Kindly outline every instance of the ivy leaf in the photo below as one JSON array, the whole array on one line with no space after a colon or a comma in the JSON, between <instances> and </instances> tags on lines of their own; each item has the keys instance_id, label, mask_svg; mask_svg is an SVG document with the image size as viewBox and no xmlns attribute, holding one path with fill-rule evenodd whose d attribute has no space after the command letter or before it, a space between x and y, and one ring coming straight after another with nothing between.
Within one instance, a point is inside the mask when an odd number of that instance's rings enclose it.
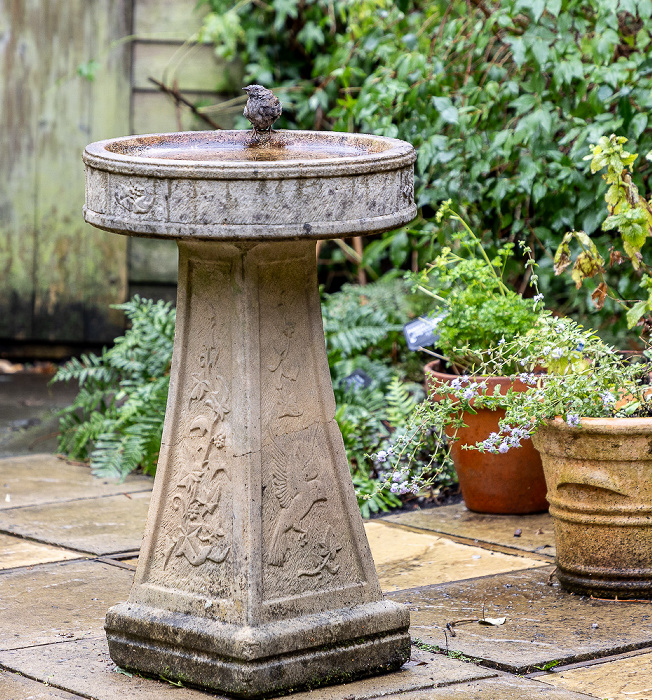
<instances>
[{"instance_id":1,"label":"ivy leaf","mask_svg":"<svg viewBox=\"0 0 652 700\"><path fill-rule=\"evenodd\" d=\"M459 120L459 115L458 110L452 103L449 97L433 97L432 100L433 105L445 122L451 124L458 124Z\"/></svg>"},{"instance_id":2,"label":"ivy leaf","mask_svg":"<svg viewBox=\"0 0 652 700\"><path fill-rule=\"evenodd\" d=\"M549 14L555 17L559 15L561 8L561 0L549 0L547 5L546 10Z\"/></svg>"}]
</instances>

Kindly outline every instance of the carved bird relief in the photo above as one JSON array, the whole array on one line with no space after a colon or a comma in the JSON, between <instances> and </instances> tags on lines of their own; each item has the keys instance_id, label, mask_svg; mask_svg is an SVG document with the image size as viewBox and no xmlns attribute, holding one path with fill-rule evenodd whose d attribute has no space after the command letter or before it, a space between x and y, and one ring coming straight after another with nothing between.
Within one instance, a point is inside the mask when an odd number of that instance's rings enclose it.
<instances>
[{"instance_id":1,"label":"carved bird relief","mask_svg":"<svg viewBox=\"0 0 652 700\"><path fill-rule=\"evenodd\" d=\"M122 207L128 211L139 214L148 213L152 208L154 201L154 194L150 192L146 192L144 188L137 185L119 185L116 190L115 195L116 202Z\"/></svg>"},{"instance_id":2,"label":"carved bird relief","mask_svg":"<svg viewBox=\"0 0 652 700\"><path fill-rule=\"evenodd\" d=\"M288 534L293 530L303 537L307 536L307 531L301 527L301 521L309 514L315 503L327 500L323 483L314 468L314 459L317 429L315 428L312 435L310 455L301 454L305 451L305 444L296 440L291 454L285 453L274 440L270 433L273 466L272 479L274 492L281 509L277 518L268 554L268 564L281 567L285 563L290 546Z\"/></svg>"}]
</instances>

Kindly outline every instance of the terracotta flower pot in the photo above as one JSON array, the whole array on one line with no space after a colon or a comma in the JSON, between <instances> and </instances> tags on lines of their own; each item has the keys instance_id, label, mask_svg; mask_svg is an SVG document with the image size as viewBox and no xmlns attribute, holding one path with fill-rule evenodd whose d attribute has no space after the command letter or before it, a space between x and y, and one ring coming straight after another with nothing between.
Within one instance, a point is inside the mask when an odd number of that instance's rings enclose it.
<instances>
[{"instance_id":1,"label":"terracotta flower pot","mask_svg":"<svg viewBox=\"0 0 652 700\"><path fill-rule=\"evenodd\" d=\"M503 454L482 453L476 450L464 450L461 446L484 440L493 432L499 432L499 421L506 413L501 410L482 409L475 414L465 413L463 419L468 427L457 430L458 439L452 444L451 455L454 463L465 504L470 510L482 513L507 514L523 514L541 512L548 509L546 498L546 486L540 457L531 440L523 440L521 448L514 448ZM425 366L427 386L431 397L435 399L443 393L442 388L457 376L439 372L439 360ZM488 392L493 394L494 388L500 385L503 395L512 384L508 377L487 377ZM513 387L518 390L525 390L526 386L517 380Z\"/></svg>"},{"instance_id":2,"label":"terracotta flower pot","mask_svg":"<svg viewBox=\"0 0 652 700\"><path fill-rule=\"evenodd\" d=\"M541 453L548 489L550 512L554 519L557 554L557 576L562 586L571 591L597 597L652 598L652 418L582 418L580 428L572 428L560 419L551 421L534 435L534 442Z\"/></svg>"}]
</instances>

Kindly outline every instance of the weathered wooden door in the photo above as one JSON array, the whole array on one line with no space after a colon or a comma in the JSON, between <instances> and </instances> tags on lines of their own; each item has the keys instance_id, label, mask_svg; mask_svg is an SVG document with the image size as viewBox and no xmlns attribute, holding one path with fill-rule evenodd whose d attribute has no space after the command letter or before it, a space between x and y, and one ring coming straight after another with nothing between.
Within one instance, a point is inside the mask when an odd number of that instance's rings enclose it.
<instances>
[{"instance_id":1,"label":"weathered wooden door","mask_svg":"<svg viewBox=\"0 0 652 700\"><path fill-rule=\"evenodd\" d=\"M84 176L81 154L87 142L129 133L130 87L130 46L126 40L131 31L131 0L0 0L0 339L98 343L112 340L122 329L122 318L108 306L124 300L127 294L126 265L127 239L95 230L83 222Z\"/></svg>"}]
</instances>

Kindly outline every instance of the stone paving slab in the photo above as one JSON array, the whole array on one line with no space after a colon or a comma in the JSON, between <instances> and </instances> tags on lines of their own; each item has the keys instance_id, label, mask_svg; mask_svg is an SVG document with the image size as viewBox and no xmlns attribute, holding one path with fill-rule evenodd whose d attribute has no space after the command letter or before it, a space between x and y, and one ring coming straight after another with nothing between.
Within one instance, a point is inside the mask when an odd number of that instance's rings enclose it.
<instances>
[{"instance_id":1,"label":"stone paving slab","mask_svg":"<svg viewBox=\"0 0 652 700\"><path fill-rule=\"evenodd\" d=\"M455 626L456 637L448 636L449 648L473 658L482 659L487 665L514 673L530 672L552 660L566 664L652 646L652 603L602 601L576 596L563 592L556 583L552 586L547 585L548 576L553 570L552 566L390 593L387 597L410 606L411 614L411 636L428 644L444 647L446 643L444 632L447 623L471 618L481 618L484 610L487 618L507 618L506 624L487 627L476 623Z\"/></svg>"},{"instance_id":2,"label":"stone paving slab","mask_svg":"<svg viewBox=\"0 0 652 700\"><path fill-rule=\"evenodd\" d=\"M210 692L187 688L178 688L159 680L141 678L137 674L130 677L115 671L116 667L109 656L106 640L102 637L4 652L0 652L0 663L11 669L53 684L69 691L89 695L98 700L114 700L118 698L126 700L156 700L167 697L182 700L205 697L216 697ZM298 700L354 700L358 698L376 698L414 690L495 676L497 672L438 655L426 654L417 651L416 659L397 672L346 684L322 688L307 692L292 694L291 698Z\"/></svg>"},{"instance_id":3,"label":"stone paving slab","mask_svg":"<svg viewBox=\"0 0 652 700\"><path fill-rule=\"evenodd\" d=\"M98 700L159 700L167 698L174 700L196 700L219 697L211 693L173 685L164 681L145 678L133 674L129 676L116 671L116 666L109 656L106 638L102 637L52 644L0 653L0 663L10 669L75 693Z\"/></svg>"},{"instance_id":4,"label":"stone paving slab","mask_svg":"<svg viewBox=\"0 0 652 700\"><path fill-rule=\"evenodd\" d=\"M463 538L480 543L488 543L549 556L554 559L555 550L554 531L551 516L547 513L528 515L503 515L481 514L470 511L462 504L457 504L385 516L381 520L419 529ZM515 538L514 533L520 529L522 534Z\"/></svg>"},{"instance_id":5,"label":"stone paving slab","mask_svg":"<svg viewBox=\"0 0 652 700\"><path fill-rule=\"evenodd\" d=\"M11 672L0 670L0 700L81 700L81 696L71 694L65 691L41 683Z\"/></svg>"},{"instance_id":6,"label":"stone paving slab","mask_svg":"<svg viewBox=\"0 0 652 700\"><path fill-rule=\"evenodd\" d=\"M459 543L428 533L418 533L377 521L365 522L365 528L376 568L383 591L391 591L427 585L546 565L541 561L521 556L513 556Z\"/></svg>"},{"instance_id":7,"label":"stone paving slab","mask_svg":"<svg viewBox=\"0 0 652 700\"><path fill-rule=\"evenodd\" d=\"M564 669L548 674L537 679L542 682L558 688L564 688L570 690L577 690L610 700L650 700L652 696L652 653L634 655L613 661L607 661L582 668Z\"/></svg>"},{"instance_id":8,"label":"stone paving slab","mask_svg":"<svg viewBox=\"0 0 652 700\"><path fill-rule=\"evenodd\" d=\"M36 543L17 537L0 534L0 570L73 559L78 559L83 556L76 552L56 547Z\"/></svg>"},{"instance_id":9,"label":"stone paving slab","mask_svg":"<svg viewBox=\"0 0 652 700\"><path fill-rule=\"evenodd\" d=\"M5 458L0 460L0 510L32 505L36 505L94 497L151 490L153 483L151 478L140 475L129 475L124 483L111 480L94 477L87 466L68 462L50 454L37 454L33 455Z\"/></svg>"},{"instance_id":10,"label":"stone paving slab","mask_svg":"<svg viewBox=\"0 0 652 700\"><path fill-rule=\"evenodd\" d=\"M0 651L81 638L103 636L104 619L108 608L116 603L128 599L134 573L125 569L94 561L74 561L65 563L48 564L22 569L14 569L0 573ZM0 665L3 657L0 652Z\"/></svg>"},{"instance_id":11,"label":"stone paving slab","mask_svg":"<svg viewBox=\"0 0 652 700\"><path fill-rule=\"evenodd\" d=\"M400 695L401 700L528 700L539 698L549 700L594 700L596 696L555 688L537 681L529 680L506 675L502 675L498 678L482 680L475 682L450 685L445 687L406 693Z\"/></svg>"},{"instance_id":12,"label":"stone paving slab","mask_svg":"<svg viewBox=\"0 0 652 700\"><path fill-rule=\"evenodd\" d=\"M92 554L103 555L140 549L151 495L150 491L110 496L4 510L0 510L0 531Z\"/></svg>"}]
</instances>

